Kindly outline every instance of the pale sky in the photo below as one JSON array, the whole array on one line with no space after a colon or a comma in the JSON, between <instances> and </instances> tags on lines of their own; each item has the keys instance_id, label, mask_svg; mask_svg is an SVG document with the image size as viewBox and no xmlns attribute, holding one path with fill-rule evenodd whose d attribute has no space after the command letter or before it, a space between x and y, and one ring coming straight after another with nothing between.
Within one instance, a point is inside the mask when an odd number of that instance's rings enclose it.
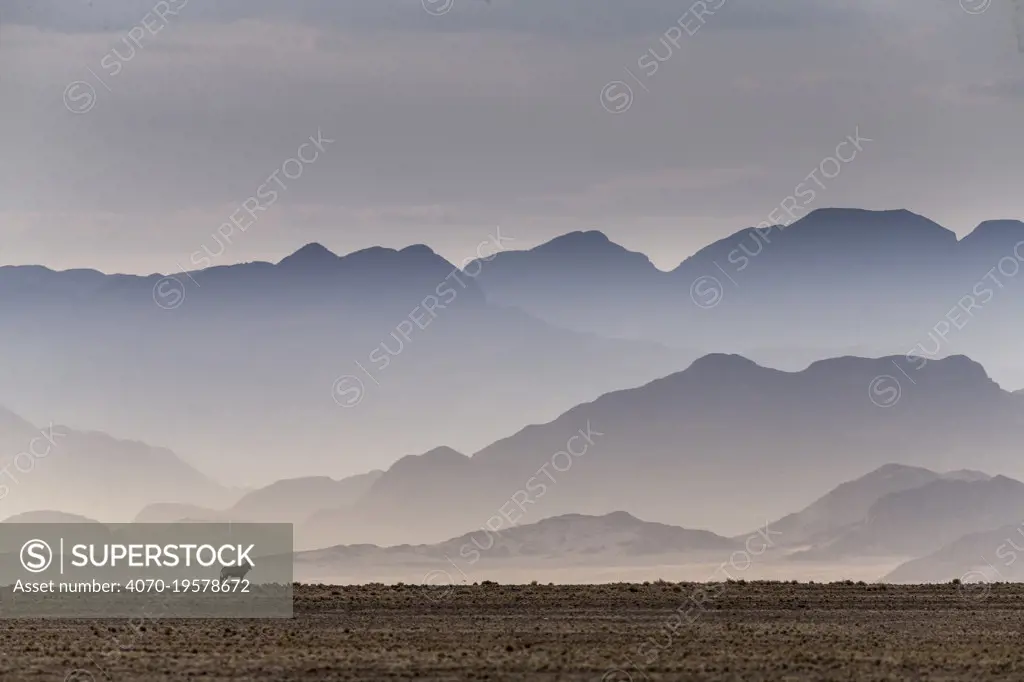
<instances>
[{"instance_id":1,"label":"pale sky","mask_svg":"<svg viewBox=\"0 0 1024 682\"><path fill-rule=\"evenodd\" d=\"M667 270L711 240L760 222L855 129L872 141L825 186L811 207L910 208L963 235L984 219L1024 217L1024 62L1011 0L707 0L703 26L689 16L687 0L153 0L0 0L0 263L141 273L175 271L248 198L313 134L334 140L230 246L219 263L277 259L314 240L341 254L376 244L399 247L422 242L457 262L498 226L523 249L574 229L599 229ZM607 83L629 82L635 95L628 111L608 113L600 96ZM678 20L690 28L674 45L658 42ZM640 65L651 48L664 58L650 77Z\"/></svg>"}]
</instances>

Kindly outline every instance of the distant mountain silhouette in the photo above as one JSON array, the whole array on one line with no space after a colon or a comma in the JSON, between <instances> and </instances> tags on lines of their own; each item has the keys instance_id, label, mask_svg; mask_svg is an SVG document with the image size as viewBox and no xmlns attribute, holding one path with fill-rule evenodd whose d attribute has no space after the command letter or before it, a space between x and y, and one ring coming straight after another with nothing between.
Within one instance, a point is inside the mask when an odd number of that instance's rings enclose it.
<instances>
[{"instance_id":1,"label":"distant mountain silhouette","mask_svg":"<svg viewBox=\"0 0 1024 682\"><path fill-rule=\"evenodd\" d=\"M283 269L288 268L304 274L314 273L318 270L335 268L340 265L341 258L337 255L319 243L309 243L279 262L279 267Z\"/></svg>"},{"instance_id":2,"label":"distant mountain silhouette","mask_svg":"<svg viewBox=\"0 0 1024 682\"><path fill-rule=\"evenodd\" d=\"M398 250L376 247L341 256L313 243L275 264L258 262L143 277L78 270L58 272L38 267L0 267L0 295L5 301L0 349L7 361L0 370L0 401L37 420L58 418L169 446L204 464L209 473L228 483L250 486L293 476L342 476L386 466L405 454L424 450L442 441L473 450L528 422L547 420L576 404L617 388L638 385L686 366L698 354L643 341L614 341L561 329L518 310L487 303L475 279L423 245Z\"/></svg>"},{"instance_id":3,"label":"distant mountain silhouette","mask_svg":"<svg viewBox=\"0 0 1024 682\"><path fill-rule=\"evenodd\" d=\"M544 519L532 524L511 527L495 535L494 556L539 556L558 557L570 555L590 555L609 553L625 557L704 551L728 551L738 548L740 543L704 530L692 530L664 524L643 521L625 512L615 512L602 516L571 514ZM482 530L440 544L438 548L455 557L462 547L475 538L474 548L485 542L481 540ZM480 556L492 556L490 548Z\"/></svg>"},{"instance_id":4,"label":"distant mountain silhouette","mask_svg":"<svg viewBox=\"0 0 1024 682\"><path fill-rule=\"evenodd\" d=\"M481 530L432 545L404 545L389 547L369 545L338 546L296 553L295 558L296 571L300 576L335 571L383 570L390 567L418 564L450 567L448 559L454 558L463 564L480 562L489 563L514 560L552 560L567 564L601 561L611 563L629 562L657 557L687 555L694 559L711 552L718 557L740 548L742 543L704 531L687 529L642 521L622 511L601 516L573 514L544 519L538 522L509 528L498 533L488 533Z\"/></svg>"},{"instance_id":5,"label":"distant mountain silhouette","mask_svg":"<svg viewBox=\"0 0 1024 682\"><path fill-rule=\"evenodd\" d=\"M59 506L62 512L96 518L104 522L128 522L141 507L154 499L169 499L195 503L221 499L227 494L225 489L187 464L171 451L137 442L117 439L104 433L79 431L60 425L37 427L8 410L0 408L0 467L9 473L3 482L3 507L9 513L22 513Z\"/></svg>"},{"instance_id":6,"label":"distant mountain silhouette","mask_svg":"<svg viewBox=\"0 0 1024 682\"><path fill-rule=\"evenodd\" d=\"M1024 582L1024 563L1022 553L1024 546L1024 525L1019 521L1001 527L967 534L952 541L927 555L905 562L880 579L884 582L897 583L927 583L960 580L963 584L960 589L968 596L980 599L984 598L984 587L977 583L996 582Z\"/></svg>"},{"instance_id":7,"label":"distant mountain silhouette","mask_svg":"<svg viewBox=\"0 0 1024 682\"><path fill-rule=\"evenodd\" d=\"M923 402L950 419L958 397L941 393L966 381L978 391L996 395L976 381L978 372L954 357L969 354L1010 389L1024 383L1024 365L1014 344L1024 317L1015 250L1024 257L1024 222L987 220L961 241L944 227L911 212L830 208L815 211L783 229L743 230L707 246L667 273L596 231L570 233L526 251L507 250L459 269L423 244L397 249L375 247L340 256L319 244L308 244L277 263L256 262L141 277L77 270L58 272L37 266L0 267L1 333L0 402L35 422L62 421L169 447L224 483L254 487L288 477L339 477L389 466L401 457L446 443L459 452L471 454L528 424L544 424L611 391L641 386L680 371L710 348L789 370L832 391L849 391L853 417L844 417L838 404L823 423L808 424L807 443L794 445L795 435L778 436L803 453L817 431L848 437L846 478L853 478L858 442L885 449L894 447L837 422L887 419L857 397L865 368L828 364L835 376L818 375L818 360L841 355L894 357L871 367L901 382L903 397L889 415L912 411L926 432L939 417L926 421ZM675 417L692 428L673 435L689 449L725 427L711 414L704 428L685 415ZM642 516L685 524L690 520L669 514L657 496L636 509ZM703 386L740 425L747 416L733 407L751 401ZM762 372L749 377L790 391L793 380ZM770 395L761 393L752 415L775 411ZM696 459L694 472L712 464L690 449L675 456ZM735 373L729 366L712 365L701 381L711 383L716 372ZM220 509L221 498L179 502ZM927 364L899 359L915 349L927 357ZM939 372L929 349L953 362ZM555 511L611 512L612 507L564 508ZM469 492L487 506L495 490ZM951 433L952 443L939 450L961 450L964 440ZM918 464L945 469L920 451ZM742 446L748 463L755 445L752 435ZM836 476L814 481L835 486L846 479ZM818 395L805 406L808 415L819 409ZM773 504L768 511L780 515L794 508ZM987 435L990 446L1003 447L1002 436ZM465 529L441 526L436 538ZM774 440L779 422L762 424ZM722 532L743 530L724 518ZM898 459L879 455L872 467ZM922 395L921 381L939 394ZM986 454L998 466L1004 453ZM501 464L517 476L517 464Z\"/></svg>"},{"instance_id":8,"label":"distant mountain silhouette","mask_svg":"<svg viewBox=\"0 0 1024 682\"><path fill-rule=\"evenodd\" d=\"M604 514L617 509L664 523L736 534L815 501L815 490L829 489L897 458L901 464L921 467L958 466L1024 473L1016 453L1024 428L1024 406L990 380L981 366L960 355L929 363L906 381L902 397L887 409L872 404L868 387L878 375L915 371L903 358L838 358L815 363L800 372L790 373L764 368L740 356L712 355L697 360L687 369L639 388L613 392L571 410L550 423L528 427L468 457L446 447L398 461L350 509L333 515L337 544L431 542L481 526L511 509L525 521L567 513ZM580 432L595 432L582 457L564 455L568 442L578 452L584 448ZM845 521L871 500L848 502Z\"/></svg>"},{"instance_id":9,"label":"distant mountain silhouette","mask_svg":"<svg viewBox=\"0 0 1024 682\"><path fill-rule=\"evenodd\" d=\"M996 476L986 480L937 480L919 487L888 494L872 505L864 519L841 530L809 550L795 554L792 558L836 561L880 555L895 556L917 556L933 552L967 534L994 529L1024 519L1024 483L1002 476Z\"/></svg>"},{"instance_id":10,"label":"distant mountain silhouette","mask_svg":"<svg viewBox=\"0 0 1024 682\"><path fill-rule=\"evenodd\" d=\"M17 514L3 520L2 523L32 524L39 523L88 523L95 524L99 522L91 518L75 514L69 514L64 512L48 510L40 510Z\"/></svg>"},{"instance_id":11,"label":"distant mountain silhouette","mask_svg":"<svg viewBox=\"0 0 1024 682\"><path fill-rule=\"evenodd\" d=\"M285 523L302 524L315 512L344 508L351 504L368 490L371 485L384 472L376 470L368 473L337 480L326 477L310 477L282 480L245 494L232 506L222 510L212 509L186 505L159 503L147 505L135 518L135 522L168 523L187 519L196 520L245 522L258 523Z\"/></svg>"},{"instance_id":12,"label":"distant mountain silhouette","mask_svg":"<svg viewBox=\"0 0 1024 682\"><path fill-rule=\"evenodd\" d=\"M784 227L744 229L706 246L668 273L657 270L643 255L624 250L599 233L574 233L527 251L501 252L478 280L489 299L512 305L558 325L603 336L641 338L668 344L740 353L758 360L793 365L846 353L852 347L863 347L869 355L903 354L920 344L941 356L966 352L1013 382L1024 383L1024 365L1015 357L1009 340L1017 337L1024 311L1016 272L1024 258L1024 223L1013 220L986 221L959 242L953 232L928 219L905 210L877 211L823 207ZM956 329L936 341L928 336L952 308ZM765 347L777 349L770 355L756 352ZM970 313L954 310L959 305L970 308Z\"/></svg>"},{"instance_id":13,"label":"distant mountain silhouette","mask_svg":"<svg viewBox=\"0 0 1024 682\"><path fill-rule=\"evenodd\" d=\"M985 480L988 476L979 472L960 471L942 474L920 467L897 464L887 464L863 476L840 485L802 510L788 515L768 525L782 534L779 543L794 546L828 540L833 535L863 520L877 502L888 494L917 488L936 481L953 478L960 479Z\"/></svg>"},{"instance_id":14,"label":"distant mountain silhouette","mask_svg":"<svg viewBox=\"0 0 1024 682\"><path fill-rule=\"evenodd\" d=\"M952 471L941 474L942 478L950 480L977 481L984 481L989 480L993 477L986 473L969 469L959 469L961 470Z\"/></svg>"},{"instance_id":15,"label":"distant mountain silhouette","mask_svg":"<svg viewBox=\"0 0 1024 682\"><path fill-rule=\"evenodd\" d=\"M380 469L368 473L337 480L326 477L312 477L283 480L247 494L228 511L232 515L258 522L295 523L303 522L313 513L321 510L348 506L364 494L383 473Z\"/></svg>"},{"instance_id":16,"label":"distant mountain silhouette","mask_svg":"<svg viewBox=\"0 0 1024 682\"><path fill-rule=\"evenodd\" d=\"M646 255L626 250L598 231L569 233L527 251L504 251L485 263L476 262L467 266L467 270L481 269L477 280L489 300L497 304L515 306L553 324L588 333L594 333L611 338L645 338L650 310L661 307L663 314L675 314L679 295L687 295L685 289L677 292L669 274L657 269ZM596 307L604 304L605 316L611 311L613 319L595 319ZM682 339L672 339L676 345L688 346Z\"/></svg>"}]
</instances>

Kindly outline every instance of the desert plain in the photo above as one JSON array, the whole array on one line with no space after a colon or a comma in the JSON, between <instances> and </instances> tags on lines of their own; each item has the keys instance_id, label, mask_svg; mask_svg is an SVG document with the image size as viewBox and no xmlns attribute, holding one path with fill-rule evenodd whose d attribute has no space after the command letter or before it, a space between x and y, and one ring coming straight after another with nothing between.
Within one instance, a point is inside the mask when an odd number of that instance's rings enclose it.
<instances>
[{"instance_id":1,"label":"desert plain","mask_svg":"<svg viewBox=\"0 0 1024 682\"><path fill-rule=\"evenodd\" d=\"M1009 584L943 584L902 586L850 582L828 583L724 582L581 585L487 584L432 587L417 585L296 585L292 620L9 620L0 624L0 680L57 682L207 680L542 680L628 682L647 680L1024 680L1024 586Z\"/></svg>"}]
</instances>

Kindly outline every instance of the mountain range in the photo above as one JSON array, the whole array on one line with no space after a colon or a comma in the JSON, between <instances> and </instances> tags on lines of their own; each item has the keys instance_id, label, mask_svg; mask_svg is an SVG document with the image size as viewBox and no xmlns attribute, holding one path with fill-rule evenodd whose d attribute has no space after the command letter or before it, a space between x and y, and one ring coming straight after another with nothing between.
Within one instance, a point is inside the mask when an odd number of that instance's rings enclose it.
<instances>
[{"instance_id":1,"label":"mountain range","mask_svg":"<svg viewBox=\"0 0 1024 682\"><path fill-rule=\"evenodd\" d=\"M894 494L952 478L981 484L992 482L970 471L940 476L908 469L878 472L879 482L853 483L795 517L785 517L794 508L812 504L814 491L833 488L863 474L864 469L894 463L932 469L1000 471L1019 478L1024 474L1015 452L1024 430L1024 404L993 382L980 365L961 355L944 358L917 369L904 358L837 358L817 362L796 373L763 367L743 357L719 354L702 357L683 370L636 388L614 391L571 409L551 421L523 428L468 456L446 446L402 458L385 470L340 480L323 477L290 478L243 494L206 479L170 451L90 433L83 451L77 431L66 439L77 454L73 466L53 467L59 448L32 472L40 495L30 497L28 484L11 512L54 507L107 521L243 520L289 521L296 524L296 541L301 548L363 543L384 545L438 542L485 526L505 527L571 513L599 516L622 510L653 522L709 529L726 536L744 532L774 518L794 543L813 543L842 530L874 509L878 489ZM27 446L38 429L8 413L8 453ZM872 390L879 377L891 373L904 379L894 403L879 402ZM122 493L97 500L94 490L112 485ZM51 482L43 473L52 468L57 477Z\"/></svg>"},{"instance_id":2,"label":"mountain range","mask_svg":"<svg viewBox=\"0 0 1024 682\"><path fill-rule=\"evenodd\" d=\"M608 337L640 338L675 345L741 353L756 360L758 347L788 349L790 358L802 362L840 354L846 348L861 347L873 354L904 354L920 343L925 351L968 354L1021 384L1024 376L1007 343L1024 307L1013 294L1024 255L1024 223L1013 220L985 221L963 239L933 221L905 210L881 211L830 208L816 210L789 225L744 229L705 247L667 273L659 270L644 255L628 251L597 232L576 232L526 252L499 252L478 279L489 300L514 306L555 324ZM953 309L956 328L937 341L928 334ZM825 353L808 357L807 350Z\"/></svg>"},{"instance_id":3,"label":"mountain range","mask_svg":"<svg viewBox=\"0 0 1024 682\"><path fill-rule=\"evenodd\" d=\"M375 481L367 493L350 508L335 514L336 543L395 543L440 541L512 511L527 519L570 513L599 515L622 509L647 520L736 534L811 502L812 491L827 489L890 462L934 468L995 470L1019 477L1024 471L1014 453L1024 430L1024 405L992 381L980 365L960 355L934 361L915 373L902 357L871 359L847 357L821 361L794 373L765 368L739 356L711 355L697 360L689 368L637 388L613 392L578 406L547 423L527 427L469 456L445 447L400 460ZM869 388L879 376L893 373L905 378L901 397L886 408L874 402ZM568 457L567 444L582 456ZM579 434L592 433L586 447Z\"/></svg>"},{"instance_id":4,"label":"mountain range","mask_svg":"<svg viewBox=\"0 0 1024 682\"><path fill-rule=\"evenodd\" d=\"M319 514L326 514L352 504L366 492L383 472L378 470L338 480L327 477L308 477L282 480L246 493L231 506L222 510L172 502L147 504L132 520L137 523L171 523L185 520L216 522L281 523L303 524L314 519Z\"/></svg>"},{"instance_id":5,"label":"mountain range","mask_svg":"<svg viewBox=\"0 0 1024 682\"><path fill-rule=\"evenodd\" d=\"M777 530L787 571L871 561L910 562L893 571L900 578L931 574L914 561L935 554L937 567L974 566L972 537L1013 527L1024 514L1024 468L1016 455L1024 432L1024 406L1015 385L1017 327L1024 311L1014 287L1024 252L1024 223L990 220L964 238L910 212L821 209L786 227L741 230L665 272L596 231L571 233L529 250L505 250L459 269L425 246L368 249L341 257L314 243L275 263L249 263L147 277L25 266L0 268L0 292L5 299L0 345L7 357L0 379L0 469L4 515L58 513L110 521L284 521L295 525L296 546L311 566L349 561L407 564L462 551L469 539L497 537L490 559L566 561L736 550L758 528Z\"/></svg>"},{"instance_id":6,"label":"mountain range","mask_svg":"<svg viewBox=\"0 0 1024 682\"><path fill-rule=\"evenodd\" d=\"M1022 574L1017 560L1024 538L1024 482L968 470L939 473L919 467L888 464L837 487L798 512L732 539L712 533L639 520L625 511L598 516L567 514L493 531L486 527L436 544L381 547L371 544L343 545L296 553L295 568L301 580L359 582L389 579L441 585L477 581L486 576L515 581L524 576L547 576L584 582L640 574L716 580L743 575L805 580L830 574L833 578L860 577L877 566L890 566L882 582L966 582L1019 580ZM711 571L729 565L733 573Z\"/></svg>"},{"instance_id":7,"label":"mountain range","mask_svg":"<svg viewBox=\"0 0 1024 682\"><path fill-rule=\"evenodd\" d=\"M781 533L780 543L790 547L813 546L832 543L837 535L841 536L868 518L877 523L880 519L876 508L880 501L892 495L932 485L939 481L985 481L990 479L989 475L979 472L964 470L946 473L940 473L921 467L896 464L886 464L857 479L843 483L798 512L792 513L768 525Z\"/></svg>"},{"instance_id":8,"label":"mountain range","mask_svg":"<svg viewBox=\"0 0 1024 682\"><path fill-rule=\"evenodd\" d=\"M515 250L515 240L505 240L494 255L460 269L421 244L398 250L376 247L339 257L317 243L305 246L277 263L258 262L141 276L23 266L0 267L0 292L4 296L0 348L8 360L0 370L0 402L37 423L56 421L169 447L206 475L233 485L260 486L284 478L327 476L339 478L386 467L404 456L444 444L460 452L475 452L525 424L542 423L611 391L640 386L683 369L710 350L738 353L767 366L793 371L830 357L918 354L914 368L948 355L965 354L982 363L1007 389L1024 386L1024 373L1014 343L1024 308L1016 291L1024 224L1010 219L984 222L962 240L940 225L910 212L819 209L786 227L747 228L704 248L669 272L658 270L645 255L622 248L597 231L571 233L529 250Z\"/></svg>"},{"instance_id":9,"label":"mountain range","mask_svg":"<svg viewBox=\"0 0 1024 682\"><path fill-rule=\"evenodd\" d=\"M60 421L168 446L211 477L246 486L302 476L345 476L386 466L403 455L447 441L463 447L480 447L527 422L544 420L604 392L649 381L686 366L697 354L648 342L606 339L558 328L516 309L488 304L474 279L424 247L370 249L339 258L319 245L308 245L276 264L249 263L163 277L114 275L82 270L57 272L38 267L0 267L0 289L5 301L0 328L0 350L8 360L0 370L0 402L36 421Z\"/></svg>"},{"instance_id":10,"label":"mountain range","mask_svg":"<svg viewBox=\"0 0 1024 682\"><path fill-rule=\"evenodd\" d=\"M478 531L431 545L403 545L388 547L369 545L338 546L295 553L295 570L302 580L326 580L341 574L371 576L377 571L409 570L414 566L426 571L439 568L458 576L458 565L499 567L517 563L528 566L552 564L565 568L575 565L609 565L678 558L711 560L741 548L743 543L707 532L642 521L624 511L600 516L573 514L547 518L534 523L509 528L499 533L486 534Z\"/></svg>"},{"instance_id":11,"label":"mountain range","mask_svg":"<svg viewBox=\"0 0 1024 682\"><path fill-rule=\"evenodd\" d=\"M970 533L951 542L928 554L904 562L882 577L882 581L894 583L919 583L961 581L965 593L975 598L984 598L984 588L977 583L1002 582L1020 582L1024 577L1024 561L1018 561L1024 542L1024 527L1021 520L998 528Z\"/></svg>"},{"instance_id":12,"label":"mountain range","mask_svg":"<svg viewBox=\"0 0 1024 682\"><path fill-rule=\"evenodd\" d=\"M622 511L601 515L566 514L500 527L489 525L437 543L382 546L366 543L298 549L293 558L297 579L305 581L353 582L402 581L450 584L493 578L515 581L527 576L589 582L631 575L719 580L742 575L791 579L866 577L874 567L889 567L881 580L889 582L947 582L958 577L965 582L1019 580L1018 554L1024 533L1024 482L969 470L940 473L923 468L891 463L838 486L799 511L731 539L711 532L646 521ZM351 492L368 481L364 478L331 483L306 479L286 481L250 493L233 508L268 511L275 503L282 518L301 516L302 501L295 495L310 485ZM83 516L54 511L37 511L6 518L3 523L98 523ZM137 518L138 522L243 520L234 512L203 518L173 518L169 508L162 508L165 518ZM299 506L290 510L284 502L290 499ZM756 559L757 569L746 573Z\"/></svg>"},{"instance_id":13,"label":"mountain range","mask_svg":"<svg viewBox=\"0 0 1024 682\"><path fill-rule=\"evenodd\" d=\"M1001 475L984 480L936 480L921 486L887 494L872 505L863 519L840 530L831 537L820 540L814 548L796 554L793 558L835 561L868 556L920 556L936 550L965 535L983 529L996 528L1024 520L1024 483Z\"/></svg>"}]
</instances>

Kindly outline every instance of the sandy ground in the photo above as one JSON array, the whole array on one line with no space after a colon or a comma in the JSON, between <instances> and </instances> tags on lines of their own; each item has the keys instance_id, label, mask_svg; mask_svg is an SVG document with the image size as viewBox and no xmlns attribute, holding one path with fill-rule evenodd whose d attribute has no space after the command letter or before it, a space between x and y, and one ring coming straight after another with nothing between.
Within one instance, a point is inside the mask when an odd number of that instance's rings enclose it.
<instances>
[{"instance_id":1,"label":"sandy ground","mask_svg":"<svg viewBox=\"0 0 1024 682\"><path fill-rule=\"evenodd\" d=\"M643 680L1023 680L1024 586L899 586L844 584L723 583L712 585L660 583L647 585L559 586L477 586L427 589L421 586L305 586L295 589L295 619L275 621L91 621L6 621L0 624L0 680L90 682L96 681L225 680L602 680L606 682L639 682Z\"/></svg>"}]
</instances>

